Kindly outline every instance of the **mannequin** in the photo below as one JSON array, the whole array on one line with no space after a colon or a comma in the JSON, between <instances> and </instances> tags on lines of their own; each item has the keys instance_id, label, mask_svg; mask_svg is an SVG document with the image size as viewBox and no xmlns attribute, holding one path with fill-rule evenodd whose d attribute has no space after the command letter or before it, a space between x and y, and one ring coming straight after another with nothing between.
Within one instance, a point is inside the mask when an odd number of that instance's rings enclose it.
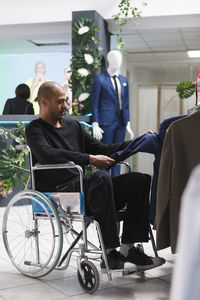
<instances>
[{"instance_id":1,"label":"mannequin","mask_svg":"<svg viewBox=\"0 0 200 300\"><path fill-rule=\"evenodd\" d=\"M68 111L69 115L73 114L72 113L72 92L69 86L69 83L72 72L71 73L71 69L72 68L68 67L64 69L64 73L65 81L63 85L64 91L65 89L67 100L68 98L67 102L69 106Z\"/></svg>"},{"instance_id":2,"label":"mannequin","mask_svg":"<svg viewBox=\"0 0 200 300\"><path fill-rule=\"evenodd\" d=\"M107 55L108 67L106 72L95 76L93 85L92 90L92 115L93 135L96 139L101 140L102 143L107 144L118 143L124 141L126 130L128 132L130 140L133 139L134 135L130 125L129 116L129 92L128 83L127 79L123 76L118 74L118 70L122 63L122 57L121 53L117 50L110 50ZM120 175L120 170L118 166L113 168L112 176Z\"/></svg>"},{"instance_id":3,"label":"mannequin","mask_svg":"<svg viewBox=\"0 0 200 300\"><path fill-rule=\"evenodd\" d=\"M43 83L48 80L45 75L46 71L46 67L44 62L40 61L38 61L35 65L35 75L33 78L29 78L26 82L27 85L29 86L31 93L29 100L29 102L33 104L34 112L35 115L38 115L40 112L39 103L36 101L34 100L36 99L39 88L42 84Z\"/></svg>"}]
</instances>

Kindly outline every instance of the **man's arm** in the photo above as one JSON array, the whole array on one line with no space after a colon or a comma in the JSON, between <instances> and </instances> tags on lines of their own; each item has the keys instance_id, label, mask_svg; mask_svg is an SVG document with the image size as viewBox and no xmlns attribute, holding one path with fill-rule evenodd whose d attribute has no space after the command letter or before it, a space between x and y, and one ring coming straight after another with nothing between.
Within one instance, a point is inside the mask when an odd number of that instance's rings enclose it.
<instances>
[{"instance_id":1,"label":"man's arm","mask_svg":"<svg viewBox=\"0 0 200 300\"><path fill-rule=\"evenodd\" d=\"M86 152L87 153L95 155L99 154L103 154L104 155L109 156L114 153L125 148L130 142L131 141L120 142L122 143L110 144L104 144L99 141L92 136L93 135L88 134L84 128L82 128L83 133L84 137Z\"/></svg>"}]
</instances>

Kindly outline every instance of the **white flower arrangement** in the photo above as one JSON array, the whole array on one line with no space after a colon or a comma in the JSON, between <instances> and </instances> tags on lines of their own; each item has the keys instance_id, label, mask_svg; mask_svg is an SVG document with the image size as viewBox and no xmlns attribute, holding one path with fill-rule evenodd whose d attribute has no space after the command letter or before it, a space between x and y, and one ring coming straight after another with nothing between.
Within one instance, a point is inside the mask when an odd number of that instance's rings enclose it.
<instances>
[{"instance_id":1,"label":"white flower arrangement","mask_svg":"<svg viewBox=\"0 0 200 300\"><path fill-rule=\"evenodd\" d=\"M4 135L4 130L0 128L0 135Z\"/></svg>"},{"instance_id":2,"label":"white flower arrangement","mask_svg":"<svg viewBox=\"0 0 200 300\"><path fill-rule=\"evenodd\" d=\"M78 30L78 34L81 35L82 35L88 32L90 29L88 26L81 26Z\"/></svg>"},{"instance_id":3,"label":"white flower arrangement","mask_svg":"<svg viewBox=\"0 0 200 300\"><path fill-rule=\"evenodd\" d=\"M98 69L100 65L100 61L102 57L98 52L97 48L100 40L95 38L95 32L99 30L99 28L95 26L95 24L92 19L83 17L79 19L73 24L72 29L72 39L80 45L76 50L72 57L71 70L72 68L72 76L70 85L73 93L73 97L76 98L72 103L72 115L82 115L90 112L91 91L92 79L92 74ZM74 101L77 100L77 102Z\"/></svg>"},{"instance_id":4,"label":"white flower arrangement","mask_svg":"<svg viewBox=\"0 0 200 300\"><path fill-rule=\"evenodd\" d=\"M89 75L89 71L85 68L80 68L77 70L80 76L82 77L86 76L85 77Z\"/></svg>"},{"instance_id":5,"label":"white flower arrangement","mask_svg":"<svg viewBox=\"0 0 200 300\"><path fill-rule=\"evenodd\" d=\"M84 58L87 64L93 64L94 60L93 56L91 54L85 53L84 56Z\"/></svg>"},{"instance_id":6,"label":"white flower arrangement","mask_svg":"<svg viewBox=\"0 0 200 300\"><path fill-rule=\"evenodd\" d=\"M79 101L81 102L86 100L90 95L89 93L85 92L86 93L81 93L79 97L78 98Z\"/></svg>"}]
</instances>

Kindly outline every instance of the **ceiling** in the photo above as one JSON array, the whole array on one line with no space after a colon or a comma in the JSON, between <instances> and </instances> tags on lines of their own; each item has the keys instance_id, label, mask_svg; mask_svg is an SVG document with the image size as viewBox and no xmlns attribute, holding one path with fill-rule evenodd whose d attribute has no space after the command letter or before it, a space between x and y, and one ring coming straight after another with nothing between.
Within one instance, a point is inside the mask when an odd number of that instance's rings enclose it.
<instances>
[{"instance_id":1,"label":"ceiling","mask_svg":"<svg viewBox=\"0 0 200 300\"><path fill-rule=\"evenodd\" d=\"M200 50L200 14L194 15L186 15L151 17L141 18L138 25L128 24L126 25L123 31L123 35L129 60L129 62L137 66L142 66L154 69L173 69L190 67L193 68L200 64L200 58L189 58L187 54L187 50ZM116 33L116 29L114 28L113 23L110 23L110 31ZM112 36L113 44L116 44L114 36Z\"/></svg>"},{"instance_id":2,"label":"ceiling","mask_svg":"<svg viewBox=\"0 0 200 300\"><path fill-rule=\"evenodd\" d=\"M144 30L137 30L132 34L125 34L124 39L126 46L127 52L129 56L129 61L136 65L143 65L151 67L159 67L168 68L172 67L191 66L196 66L197 62L200 64L200 59L192 59L188 57L187 52L189 50L196 50L200 49L200 27L196 28L183 28L166 29L158 30L160 29Z\"/></svg>"},{"instance_id":3,"label":"ceiling","mask_svg":"<svg viewBox=\"0 0 200 300\"><path fill-rule=\"evenodd\" d=\"M150 17L142 18L138 25L128 24L123 28L123 38L125 42L129 62L137 66L141 66L151 68L173 68L192 67L200 65L200 59L188 58L187 54L187 50L200 50L200 15L185 15L183 16L174 16ZM45 52L71 52L71 21L66 22L62 22L14 25L4 25L0 26L0 54L7 54ZM107 20L109 26L109 30L112 34L111 39L111 43L113 50L116 46L116 37L117 27L113 20Z\"/></svg>"},{"instance_id":4,"label":"ceiling","mask_svg":"<svg viewBox=\"0 0 200 300\"><path fill-rule=\"evenodd\" d=\"M47 52L71 52L71 21L67 22L60 22L44 23L30 24L8 25L0 25L0 54L15 54Z\"/></svg>"}]
</instances>

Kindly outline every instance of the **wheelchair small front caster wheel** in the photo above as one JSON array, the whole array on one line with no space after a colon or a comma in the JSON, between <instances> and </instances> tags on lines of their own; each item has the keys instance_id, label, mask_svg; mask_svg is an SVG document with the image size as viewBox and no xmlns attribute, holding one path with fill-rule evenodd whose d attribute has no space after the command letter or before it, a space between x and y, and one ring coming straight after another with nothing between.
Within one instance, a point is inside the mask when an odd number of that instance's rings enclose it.
<instances>
[{"instance_id":1,"label":"wheelchair small front caster wheel","mask_svg":"<svg viewBox=\"0 0 200 300\"><path fill-rule=\"evenodd\" d=\"M99 285L99 274L97 270L97 269L93 263L87 260L85 260L81 262L81 265L82 273L81 275L78 269L78 279L81 286L86 292L91 294L95 292L97 289Z\"/></svg>"},{"instance_id":2,"label":"wheelchair small front caster wheel","mask_svg":"<svg viewBox=\"0 0 200 300\"><path fill-rule=\"evenodd\" d=\"M142 244L138 244L137 243L136 248L139 252L144 253L144 249Z\"/></svg>"}]
</instances>

